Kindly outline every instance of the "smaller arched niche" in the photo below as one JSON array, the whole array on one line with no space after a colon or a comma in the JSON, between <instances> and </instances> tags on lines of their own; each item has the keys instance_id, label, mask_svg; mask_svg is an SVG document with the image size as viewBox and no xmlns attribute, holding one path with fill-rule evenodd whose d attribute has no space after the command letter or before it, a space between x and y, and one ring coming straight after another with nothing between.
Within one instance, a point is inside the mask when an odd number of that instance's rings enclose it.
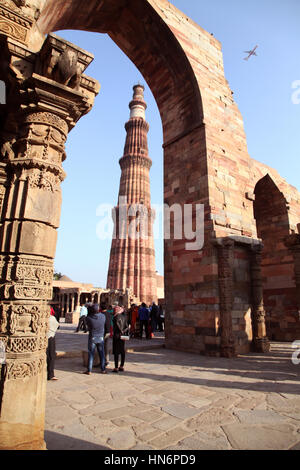
<instances>
[{"instance_id":1,"label":"smaller arched niche","mask_svg":"<svg viewBox=\"0 0 300 470\"><path fill-rule=\"evenodd\" d=\"M262 254L262 271L264 303L266 314L266 319L267 335L269 339L281 341L285 339L284 334L290 313L293 309L295 288L294 279L294 268L293 261L284 242L285 238L290 234L290 227L288 209L285 197L268 173L257 184L255 188L254 216L256 220L257 230L257 235L262 241L264 246Z\"/></svg>"},{"instance_id":2,"label":"smaller arched niche","mask_svg":"<svg viewBox=\"0 0 300 470\"><path fill-rule=\"evenodd\" d=\"M262 239L265 244L273 240L275 244L277 240L282 239L289 234L289 219L286 201L284 196L270 176L268 174L260 180L256 185L254 193L255 194L254 211L254 216L256 221L258 238Z\"/></svg>"}]
</instances>

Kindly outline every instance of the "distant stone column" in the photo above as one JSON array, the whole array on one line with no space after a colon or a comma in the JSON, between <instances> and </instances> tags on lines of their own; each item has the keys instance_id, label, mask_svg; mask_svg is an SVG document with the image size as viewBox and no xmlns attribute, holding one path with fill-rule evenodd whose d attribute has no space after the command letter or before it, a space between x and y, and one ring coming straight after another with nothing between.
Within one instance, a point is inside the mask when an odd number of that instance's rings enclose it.
<instances>
[{"instance_id":1,"label":"distant stone column","mask_svg":"<svg viewBox=\"0 0 300 470\"><path fill-rule=\"evenodd\" d=\"M252 318L253 340L253 349L257 352L264 353L270 351L270 344L266 334L265 313L263 299L263 286L261 270L261 263L263 246L261 245L255 245L251 247L251 260L250 265L251 277L252 299L252 312L251 314Z\"/></svg>"},{"instance_id":2,"label":"distant stone column","mask_svg":"<svg viewBox=\"0 0 300 470\"><path fill-rule=\"evenodd\" d=\"M39 53L34 53L18 46L13 40L2 40L2 54L0 61L5 57L3 65L17 62L20 69L18 77L11 74L11 68L7 70L9 86L4 125L1 131L1 157L6 166L7 177L1 218L0 237L1 254L0 259L0 340L4 342L6 350L6 364L0 366L0 449L35 450L44 448L44 424L46 385L46 358L47 336L50 309L49 302L52 298L53 263L60 217L61 197L61 183L65 176L61 162L66 158L65 145L68 133L82 115L89 111L98 88L96 81L83 77L82 72L91 60L91 55L49 34ZM85 90L85 79L88 83L88 90ZM28 75L22 78L23 71Z\"/></svg>"},{"instance_id":3,"label":"distant stone column","mask_svg":"<svg viewBox=\"0 0 300 470\"><path fill-rule=\"evenodd\" d=\"M78 309L79 300L78 291L74 294L74 310L77 311Z\"/></svg>"},{"instance_id":4,"label":"distant stone column","mask_svg":"<svg viewBox=\"0 0 300 470\"><path fill-rule=\"evenodd\" d=\"M232 320L233 292L233 280L234 246L234 241L228 238L224 238L217 241L218 257L218 267L219 289L220 324L221 328L221 340L220 353L222 357L232 358L236 356L235 342L233 333Z\"/></svg>"}]
</instances>

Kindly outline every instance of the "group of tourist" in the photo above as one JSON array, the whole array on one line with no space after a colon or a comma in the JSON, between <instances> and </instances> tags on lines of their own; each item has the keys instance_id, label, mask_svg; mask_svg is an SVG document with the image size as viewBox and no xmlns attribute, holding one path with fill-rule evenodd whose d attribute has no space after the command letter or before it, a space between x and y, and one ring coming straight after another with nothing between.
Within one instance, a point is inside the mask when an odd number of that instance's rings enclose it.
<instances>
[{"instance_id":1,"label":"group of tourist","mask_svg":"<svg viewBox=\"0 0 300 470\"><path fill-rule=\"evenodd\" d=\"M75 332L82 330L89 333L88 340L88 354L87 369L84 373L88 375L92 373L95 352L97 348L99 356L101 373L106 375L109 362L110 339L112 339L112 351L114 358L114 373L123 372L125 361L125 341L133 337L142 339L144 330L146 339L151 339L157 330L164 331L164 313L162 307L157 305L153 302L148 308L144 302L139 306L132 304L127 311L121 305L108 306L104 303L99 304L87 304L81 306L79 322ZM55 334L59 324L56 318L52 306L50 312L48 336L47 363L48 380L57 380L54 373L55 349Z\"/></svg>"},{"instance_id":2,"label":"group of tourist","mask_svg":"<svg viewBox=\"0 0 300 470\"><path fill-rule=\"evenodd\" d=\"M109 363L109 341L112 337L112 351L114 358L114 373L123 372L125 361L125 341L130 339L130 337L143 337L143 331L145 328L145 334L147 339L151 339L158 326L163 332L163 311L154 303L149 307L144 303L139 307L133 303L127 313L122 306L118 305L111 306L101 303L100 308L98 304L94 304L81 307L80 317L76 333L82 328L85 332L89 331L88 346L88 365L85 374L90 375L92 372L95 350L99 353L101 373L107 374L106 368ZM159 321L159 315L161 315L161 321Z\"/></svg>"}]
</instances>

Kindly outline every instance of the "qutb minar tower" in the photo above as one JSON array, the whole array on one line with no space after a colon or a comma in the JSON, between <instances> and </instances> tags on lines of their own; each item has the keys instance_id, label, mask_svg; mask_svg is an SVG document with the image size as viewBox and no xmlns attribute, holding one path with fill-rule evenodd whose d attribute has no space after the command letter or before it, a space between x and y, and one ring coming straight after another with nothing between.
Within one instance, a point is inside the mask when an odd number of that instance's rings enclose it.
<instances>
[{"instance_id":1,"label":"qutb minar tower","mask_svg":"<svg viewBox=\"0 0 300 470\"><path fill-rule=\"evenodd\" d=\"M149 157L147 137L149 126L145 119L145 111L147 106L144 100L144 87L136 84L133 88L133 98L129 105L130 111L130 118L125 127L127 133L123 156L119 161L122 172L120 182L118 203L114 211L114 220L115 228L111 249L107 283L107 289L121 289L132 288L133 293L140 300L149 304L153 301L157 301L157 292L154 243L153 236L153 225L154 215L151 208L150 191L150 180L149 173L152 163Z\"/></svg>"}]
</instances>

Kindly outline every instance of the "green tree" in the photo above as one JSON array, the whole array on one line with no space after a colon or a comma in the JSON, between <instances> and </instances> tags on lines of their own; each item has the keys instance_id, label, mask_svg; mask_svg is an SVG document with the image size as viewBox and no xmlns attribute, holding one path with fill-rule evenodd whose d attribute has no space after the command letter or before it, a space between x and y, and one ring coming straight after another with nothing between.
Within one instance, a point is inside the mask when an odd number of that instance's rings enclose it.
<instances>
[{"instance_id":1,"label":"green tree","mask_svg":"<svg viewBox=\"0 0 300 470\"><path fill-rule=\"evenodd\" d=\"M54 272L53 279L55 280L59 280L63 277L62 273L58 272L60 273Z\"/></svg>"}]
</instances>

